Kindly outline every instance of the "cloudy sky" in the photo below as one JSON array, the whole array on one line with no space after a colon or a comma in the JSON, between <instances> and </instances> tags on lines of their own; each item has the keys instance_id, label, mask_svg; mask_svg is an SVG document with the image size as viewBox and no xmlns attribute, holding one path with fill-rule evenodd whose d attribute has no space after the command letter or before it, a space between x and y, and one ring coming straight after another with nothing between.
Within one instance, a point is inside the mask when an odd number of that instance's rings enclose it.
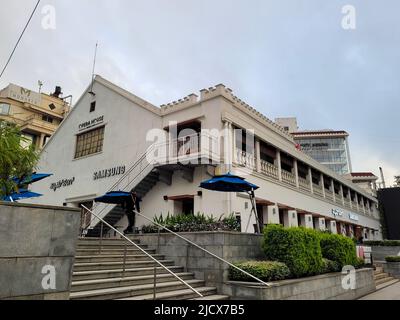
<instances>
[{"instance_id":1,"label":"cloudy sky","mask_svg":"<svg viewBox=\"0 0 400 320\"><path fill-rule=\"evenodd\" d=\"M400 136L399 132L400 106L400 22L398 15L400 4L398 0L209 0L43 0L10 65L0 82L0 88L11 82L37 90L37 80L44 81L44 91L50 92L57 85L61 85L65 95L72 94L76 100L90 81L95 42L100 42L96 72L141 97L157 105L167 103L216 84L223 83L233 89L236 95L272 119L281 116L297 116L301 129L343 129L349 131L354 171L372 171L379 175L379 166L383 166L388 180L392 182L392 176L400 173ZM0 67L4 64L37 0L1 0L0 23ZM344 30L342 24L344 5L353 5L356 10L356 30ZM42 25L43 20L48 21L42 11L46 5L54 5L56 16L56 28L45 30Z\"/></svg>"}]
</instances>

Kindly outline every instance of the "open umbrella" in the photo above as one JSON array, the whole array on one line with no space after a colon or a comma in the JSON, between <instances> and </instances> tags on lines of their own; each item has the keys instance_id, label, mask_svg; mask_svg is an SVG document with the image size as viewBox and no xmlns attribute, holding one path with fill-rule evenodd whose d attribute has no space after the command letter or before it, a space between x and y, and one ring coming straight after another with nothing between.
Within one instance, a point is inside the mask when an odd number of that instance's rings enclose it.
<instances>
[{"instance_id":1,"label":"open umbrella","mask_svg":"<svg viewBox=\"0 0 400 320\"><path fill-rule=\"evenodd\" d=\"M14 193L10 195L3 198L2 201L9 202L14 202L19 200L23 200L27 199L40 197L44 195L36 193L27 190L21 189L19 193Z\"/></svg>"},{"instance_id":2,"label":"open umbrella","mask_svg":"<svg viewBox=\"0 0 400 320\"><path fill-rule=\"evenodd\" d=\"M111 204L121 204L125 203L128 199L132 199L132 197L131 193L119 191L111 191L113 192L109 192L102 196L95 199L93 200L96 202Z\"/></svg>"},{"instance_id":3,"label":"open umbrella","mask_svg":"<svg viewBox=\"0 0 400 320\"><path fill-rule=\"evenodd\" d=\"M26 176L22 178L13 178L13 180L18 186L22 186L32 184L36 182L40 181L49 177L53 175L51 174L34 173Z\"/></svg>"},{"instance_id":4,"label":"open umbrella","mask_svg":"<svg viewBox=\"0 0 400 320\"><path fill-rule=\"evenodd\" d=\"M252 213L254 213L255 217L258 222L256 228L256 232L259 233L260 229L256 205L255 195L254 191L260 188L252 183L247 182L244 178L229 173L227 174L213 177L212 179L205 181L201 183L200 188L213 191L224 192L245 192L249 194L250 200L252 204ZM248 229L248 225L246 229ZM250 224L250 217L249 222Z\"/></svg>"}]
</instances>

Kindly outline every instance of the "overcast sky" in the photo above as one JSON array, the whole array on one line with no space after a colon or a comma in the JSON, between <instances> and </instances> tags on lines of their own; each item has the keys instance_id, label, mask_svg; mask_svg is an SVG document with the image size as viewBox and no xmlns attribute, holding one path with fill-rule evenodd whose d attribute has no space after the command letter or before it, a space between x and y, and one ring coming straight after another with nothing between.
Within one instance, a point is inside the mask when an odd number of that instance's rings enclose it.
<instances>
[{"instance_id":1,"label":"overcast sky","mask_svg":"<svg viewBox=\"0 0 400 320\"><path fill-rule=\"evenodd\" d=\"M56 84L62 86L64 95L73 94L76 101L90 81L95 42L100 42L96 72L101 75L156 105L167 103L216 84L223 83L233 89L236 95L272 119L282 116L297 116L301 129L342 129L349 132L354 171L371 171L378 175L380 166L384 167L386 178L392 183L394 174L400 174L400 137L399 132L400 68L400 2L396 0L200 0L59 0L53 1L43 0L10 65L0 82L0 88L12 82L37 91L37 80L44 81L44 91L51 92ZM37 0L1 0L0 23L0 68L4 64ZM342 25L342 7L349 4L355 7L357 15L357 30L343 30ZM41 23L45 16L41 11L45 5L54 5L56 12L56 29L44 30Z\"/></svg>"}]
</instances>

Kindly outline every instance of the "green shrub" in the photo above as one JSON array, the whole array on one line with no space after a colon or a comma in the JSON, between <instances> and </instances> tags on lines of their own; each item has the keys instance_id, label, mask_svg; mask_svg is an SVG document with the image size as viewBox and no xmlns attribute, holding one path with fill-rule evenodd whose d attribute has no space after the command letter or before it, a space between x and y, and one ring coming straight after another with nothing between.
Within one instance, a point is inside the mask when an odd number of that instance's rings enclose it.
<instances>
[{"instance_id":1,"label":"green shrub","mask_svg":"<svg viewBox=\"0 0 400 320\"><path fill-rule=\"evenodd\" d=\"M319 242L319 234L313 230L302 228L285 228L280 225L269 225L264 231L263 249L268 260L281 262L286 264L294 277L299 278L305 276L310 276L322 273L323 271L323 263L321 249Z\"/></svg>"},{"instance_id":2,"label":"green shrub","mask_svg":"<svg viewBox=\"0 0 400 320\"><path fill-rule=\"evenodd\" d=\"M236 266L256 277L264 281L268 282L273 281L277 281L287 279L290 277L290 271L288 267L283 263L268 261L248 261L250 262L239 263L233 264ZM229 279L233 281L237 281L254 282L255 280L247 275L232 267L231 267L229 271Z\"/></svg>"},{"instance_id":3,"label":"green shrub","mask_svg":"<svg viewBox=\"0 0 400 320\"><path fill-rule=\"evenodd\" d=\"M364 244L370 246L390 246L388 247L395 246L400 246L400 241L398 240L387 240L383 241L365 241Z\"/></svg>"},{"instance_id":4,"label":"green shrub","mask_svg":"<svg viewBox=\"0 0 400 320\"><path fill-rule=\"evenodd\" d=\"M168 214L165 218L161 215L154 218L154 222L155 222L175 232L191 232L214 231L241 231L241 225L233 214L228 217L218 219L212 216L205 216L204 214L190 215L172 215ZM141 227L143 233L158 233L159 228L153 224L151 225ZM166 232L165 230L161 230L162 233Z\"/></svg>"},{"instance_id":5,"label":"green shrub","mask_svg":"<svg viewBox=\"0 0 400 320\"><path fill-rule=\"evenodd\" d=\"M330 260L337 262L341 268L348 265L356 266L358 262L357 257L356 250L356 246L352 239L346 237L341 235L330 234L320 233L320 244L322 252L323 257Z\"/></svg>"},{"instance_id":6,"label":"green shrub","mask_svg":"<svg viewBox=\"0 0 400 320\"><path fill-rule=\"evenodd\" d=\"M400 262L400 256L390 256L385 258L386 262Z\"/></svg>"},{"instance_id":7,"label":"green shrub","mask_svg":"<svg viewBox=\"0 0 400 320\"><path fill-rule=\"evenodd\" d=\"M365 265L365 260L362 258L357 258L356 264L353 266L357 269L360 269L364 267Z\"/></svg>"},{"instance_id":8,"label":"green shrub","mask_svg":"<svg viewBox=\"0 0 400 320\"><path fill-rule=\"evenodd\" d=\"M323 258L323 264L322 273L333 273L340 272L341 270L339 263Z\"/></svg>"}]
</instances>

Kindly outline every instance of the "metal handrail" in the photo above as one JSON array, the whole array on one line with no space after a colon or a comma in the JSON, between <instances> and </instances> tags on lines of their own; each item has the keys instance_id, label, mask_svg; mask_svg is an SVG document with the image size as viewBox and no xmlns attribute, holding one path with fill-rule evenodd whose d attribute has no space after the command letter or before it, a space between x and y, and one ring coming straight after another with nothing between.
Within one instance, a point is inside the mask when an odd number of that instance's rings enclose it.
<instances>
[{"instance_id":1,"label":"metal handrail","mask_svg":"<svg viewBox=\"0 0 400 320\"><path fill-rule=\"evenodd\" d=\"M250 277L260 283L268 287L271 287L272 285L263 281L260 279L254 276L242 269L238 267L226 260L209 251L205 249L188 239L171 230L164 226L152 220L147 217L136 211L132 211L136 214L148 221L152 223L158 227L163 229L183 240L193 246L208 254L222 262L229 265L231 267Z\"/></svg>"},{"instance_id":2,"label":"metal handrail","mask_svg":"<svg viewBox=\"0 0 400 320\"><path fill-rule=\"evenodd\" d=\"M122 233L118 230L109 224L103 219L98 216L89 209L83 205L81 206L86 210L90 212L98 218L101 222L105 224L116 232L132 245L134 246L147 256L165 270L173 276L192 291L198 295L200 297L204 297L201 293L194 288L184 280L182 279L167 267L151 255L148 253L138 245L128 238ZM125 272L126 255L124 252L124 274ZM154 287L156 288L156 267L155 270L154 282L155 281ZM125 253L126 251L126 245L125 247Z\"/></svg>"}]
</instances>

